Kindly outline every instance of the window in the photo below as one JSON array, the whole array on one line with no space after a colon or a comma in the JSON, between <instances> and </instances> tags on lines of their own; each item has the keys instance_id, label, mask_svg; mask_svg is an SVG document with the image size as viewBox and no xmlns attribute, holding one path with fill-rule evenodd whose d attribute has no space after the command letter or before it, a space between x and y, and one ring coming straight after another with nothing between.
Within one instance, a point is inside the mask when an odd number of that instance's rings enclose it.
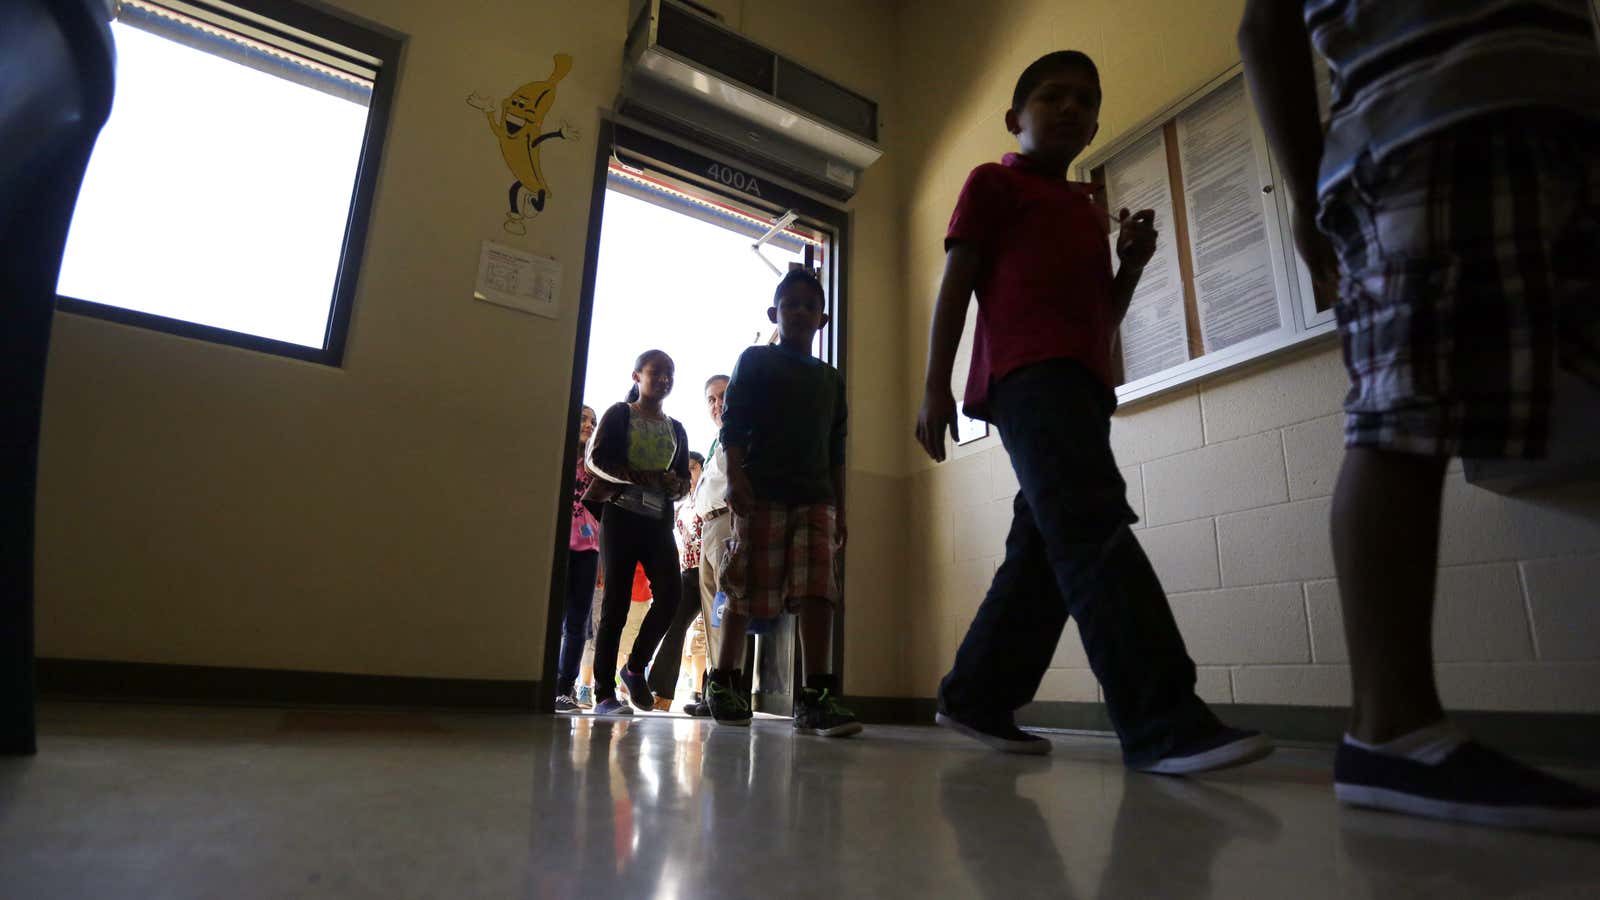
<instances>
[{"instance_id":1,"label":"window","mask_svg":"<svg viewBox=\"0 0 1600 900\"><path fill-rule=\"evenodd\" d=\"M208 2L122 0L112 27L117 56L115 101L87 169L66 245L58 287L61 309L191 337L334 365L340 363L372 197L399 46L398 40L285 0L260 0L247 6Z\"/></svg>"},{"instance_id":2,"label":"window","mask_svg":"<svg viewBox=\"0 0 1600 900\"><path fill-rule=\"evenodd\" d=\"M1154 208L1159 231L1157 251L1144 272L1118 336L1116 351L1122 379L1116 393L1123 402L1150 396L1332 334L1335 329L1332 297L1316 290L1289 234L1287 197L1273 189L1277 174L1238 65L1080 163L1080 177L1094 186L1098 201L1106 210Z\"/></svg>"}]
</instances>

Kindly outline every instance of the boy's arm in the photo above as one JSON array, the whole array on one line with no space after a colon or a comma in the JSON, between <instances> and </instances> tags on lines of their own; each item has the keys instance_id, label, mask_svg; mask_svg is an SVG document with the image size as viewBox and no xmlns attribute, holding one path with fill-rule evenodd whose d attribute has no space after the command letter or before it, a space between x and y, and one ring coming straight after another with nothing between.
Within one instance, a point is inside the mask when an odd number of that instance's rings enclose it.
<instances>
[{"instance_id":1,"label":"boy's arm","mask_svg":"<svg viewBox=\"0 0 1600 900\"><path fill-rule=\"evenodd\" d=\"M950 244L932 319L923 403L917 419L916 436L919 444L934 461L941 462L945 459L944 432L948 430L953 440L959 439L954 398L950 387L954 358L965 322L966 311L976 283L981 260L979 249L966 241Z\"/></svg>"},{"instance_id":2,"label":"boy's arm","mask_svg":"<svg viewBox=\"0 0 1600 900\"><path fill-rule=\"evenodd\" d=\"M1337 266L1330 243L1315 227L1314 216L1318 206L1316 187L1325 142L1319 117L1311 47L1300 3L1286 0L1248 0L1237 36L1246 78L1273 155L1282 171L1292 206L1292 227L1296 244L1315 281L1327 283L1336 279Z\"/></svg>"},{"instance_id":3,"label":"boy's arm","mask_svg":"<svg viewBox=\"0 0 1600 900\"><path fill-rule=\"evenodd\" d=\"M846 480L845 467L841 464L833 466L830 473L835 499L836 523L836 537L838 546L842 548L847 543L847 523L845 497Z\"/></svg>"},{"instance_id":4,"label":"boy's arm","mask_svg":"<svg viewBox=\"0 0 1600 900\"><path fill-rule=\"evenodd\" d=\"M1156 245L1156 231L1154 225L1154 210L1145 209L1131 215L1123 208L1119 215L1119 233L1117 243L1117 254L1121 264L1113 282L1111 291L1114 315L1114 327L1120 328L1145 267L1153 255Z\"/></svg>"},{"instance_id":5,"label":"boy's arm","mask_svg":"<svg viewBox=\"0 0 1600 900\"><path fill-rule=\"evenodd\" d=\"M847 540L845 478L845 452L848 414L846 390L842 379L838 379L834 421L831 426L829 449L830 453L830 471L836 514L836 529L838 546L843 547Z\"/></svg>"},{"instance_id":6,"label":"boy's arm","mask_svg":"<svg viewBox=\"0 0 1600 900\"><path fill-rule=\"evenodd\" d=\"M730 511L741 516L748 516L753 502L753 493L745 467L753 411L751 407L759 390L755 384L760 381L750 350L746 350L734 367L725 394L723 422L719 437L727 464L727 494Z\"/></svg>"},{"instance_id":7,"label":"boy's arm","mask_svg":"<svg viewBox=\"0 0 1600 900\"><path fill-rule=\"evenodd\" d=\"M754 502L753 489L744 468L746 450L745 446L727 446L724 450L729 469L728 474L727 501L731 512L741 517L747 517L750 513Z\"/></svg>"}]
</instances>

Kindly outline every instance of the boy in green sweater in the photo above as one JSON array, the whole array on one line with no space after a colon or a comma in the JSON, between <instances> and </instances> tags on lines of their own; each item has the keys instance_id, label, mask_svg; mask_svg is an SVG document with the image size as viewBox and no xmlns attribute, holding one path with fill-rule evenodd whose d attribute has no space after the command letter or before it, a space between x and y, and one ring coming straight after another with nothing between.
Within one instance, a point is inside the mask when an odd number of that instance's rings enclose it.
<instances>
[{"instance_id":1,"label":"boy in green sweater","mask_svg":"<svg viewBox=\"0 0 1600 900\"><path fill-rule=\"evenodd\" d=\"M772 618L784 612L798 613L805 684L795 697L794 726L797 732L837 737L858 733L862 725L835 699L840 687L832 670L833 617L839 598L834 557L845 541L844 454L847 414L843 380L835 368L810 354L814 334L828 321L822 285L810 271L796 268L780 281L767 315L779 328L779 344L749 348L739 358L727 390L720 438L729 466L728 502L733 514L733 540L719 580L728 600L722 619L718 666L707 675L706 702L719 725L749 725L751 707L736 688L749 620Z\"/></svg>"}]
</instances>

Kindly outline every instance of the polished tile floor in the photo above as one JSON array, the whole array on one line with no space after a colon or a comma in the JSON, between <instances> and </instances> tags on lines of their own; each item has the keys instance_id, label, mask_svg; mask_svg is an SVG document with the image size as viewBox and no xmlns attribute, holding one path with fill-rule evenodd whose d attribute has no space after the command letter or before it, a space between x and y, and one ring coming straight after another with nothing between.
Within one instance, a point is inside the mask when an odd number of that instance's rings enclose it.
<instances>
[{"instance_id":1,"label":"polished tile floor","mask_svg":"<svg viewBox=\"0 0 1600 900\"><path fill-rule=\"evenodd\" d=\"M1479 897L1600 897L1600 843L1472 829L1339 809L1332 803L1325 750L1286 750L1257 766L1198 780L1126 774L1109 741L1058 735L1053 758L1000 757L933 727L873 727L850 741L796 737L780 721L722 730L702 721L653 717L623 720L53 704L42 709L42 753L33 759L0 759L0 898L507 897L570 898Z\"/></svg>"}]
</instances>

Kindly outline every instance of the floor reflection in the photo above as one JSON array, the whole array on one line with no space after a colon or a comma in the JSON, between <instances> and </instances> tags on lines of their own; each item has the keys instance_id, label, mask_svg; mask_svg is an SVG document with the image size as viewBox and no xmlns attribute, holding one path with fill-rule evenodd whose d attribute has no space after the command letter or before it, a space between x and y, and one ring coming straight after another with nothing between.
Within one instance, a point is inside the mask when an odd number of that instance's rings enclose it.
<instances>
[{"instance_id":1,"label":"floor reflection","mask_svg":"<svg viewBox=\"0 0 1600 900\"><path fill-rule=\"evenodd\" d=\"M1060 850L1067 837L1053 832L1038 796L1059 816L1084 818L1093 828L1104 827L1104 801L1119 791L1105 864L1076 875L1084 893L1104 898L1180 896L1193 899L1213 896L1211 873L1223 849L1240 839L1269 843L1281 829L1281 821L1271 811L1222 788L1198 781L1138 775L1089 779L1079 786L1080 792L1064 794L1052 789L1047 778L1038 778L1030 794L1019 790L1020 778L1049 775L1056 762L1046 758L1000 758L981 756L949 766L941 775L941 805L947 825L953 830L960 860L973 884L987 897L1006 900L1020 896L1075 897L1074 880ZM1098 835L1089 835L1094 846L1100 843Z\"/></svg>"},{"instance_id":2,"label":"floor reflection","mask_svg":"<svg viewBox=\"0 0 1600 900\"><path fill-rule=\"evenodd\" d=\"M1339 842L1346 865L1346 877L1372 894L1438 897L1518 897L1539 896L1585 898L1600 897L1600 841L1578 837L1541 836L1470 827L1385 814L1347 811L1340 814Z\"/></svg>"},{"instance_id":3,"label":"floor reflection","mask_svg":"<svg viewBox=\"0 0 1600 900\"><path fill-rule=\"evenodd\" d=\"M1196 779L1130 774L1123 779L1122 797L1113 827L1111 857L1101 881L1100 897L1158 896L1209 897L1228 894L1214 890L1214 878L1222 852L1237 841L1270 844L1282 831L1282 822L1272 811L1227 789Z\"/></svg>"},{"instance_id":4,"label":"floor reflection","mask_svg":"<svg viewBox=\"0 0 1600 900\"><path fill-rule=\"evenodd\" d=\"M849 741L800 737L781 721L735 730L687 720L435 715L432 729L362 713L340 721L263 709L189 709L74 704L48 706L44 752L32 759L0 761L0 897L340 897L727 898L1035 898L1285 897L1306 900L1382 897L1593 897L1600 880L1600 843L1452 825L1339 808L1331 797L1328 750L1286 748L1257 765L1200 779L1173 779L1126 773L1112 740L1056 735L1054 755L1045 760L1000 756L939 728L875 726Z\"/></svg>"},{"instance_id":5,"label":"floor reflection","mask_svg":"<svg viewBox=\"0 0 1600 900\"><path fill-rule=\"evenodd\" d=\"M1019 793L1017 782L1023 775L1047 772L1052 762L1047 758L1019 756L1001 761L987 755L974 755L945 769L940 778L941 810L956 839L958 858L983 896L997 900L1014 900L1020 886L1054 886L1053 896L1067 898L1074 896L1062 855L1038 802ZM981 808L983 816L973 814Z\"/></svg>"},{"instance_id":6,"label":"floor reflection","mask_svg":"<svg viewBox=\"0 0 1600 900\"><path fill-rule=\"evenodd\" d=\"M748 804L753 743L749 734L713 735L707 725L689 720L632 721L618 718L569 717L550 733L545 779L535 790L532 856L537 860L531 894L553 897L639 896L640 885L653 886L646 896L667 898L694 896L688 888L695 867L705 862L716 824L738 821ZM718 748L719 776L713 783L703 771L707 743L715 737Z\"/></svg>"},{"instance_id":7,"label":"floor reflection","mask_svg":"<svg viewBox=\"0 0 1600 900\"><path fill-rule=\"evenodd\" d=\"M870 729L867 739L832 741L795 736L785 723L758 723L750 729L719 728L702 720L556 719L534 783L528 895L551 898L974 897L1010 900L1033 897L1117 898L1278 896L1319 897L1525 893L1560 895L1600 882L1600 853L1574 865L1572 846L1560 842L1338 810L1327 789L1325 755L1288 751L1259 766L1211 779L1180 779L1127 773L1109 741L1059 738L1056 755L1044 759L995 755L933 729Z\"/></svg>"}]
</instances>

